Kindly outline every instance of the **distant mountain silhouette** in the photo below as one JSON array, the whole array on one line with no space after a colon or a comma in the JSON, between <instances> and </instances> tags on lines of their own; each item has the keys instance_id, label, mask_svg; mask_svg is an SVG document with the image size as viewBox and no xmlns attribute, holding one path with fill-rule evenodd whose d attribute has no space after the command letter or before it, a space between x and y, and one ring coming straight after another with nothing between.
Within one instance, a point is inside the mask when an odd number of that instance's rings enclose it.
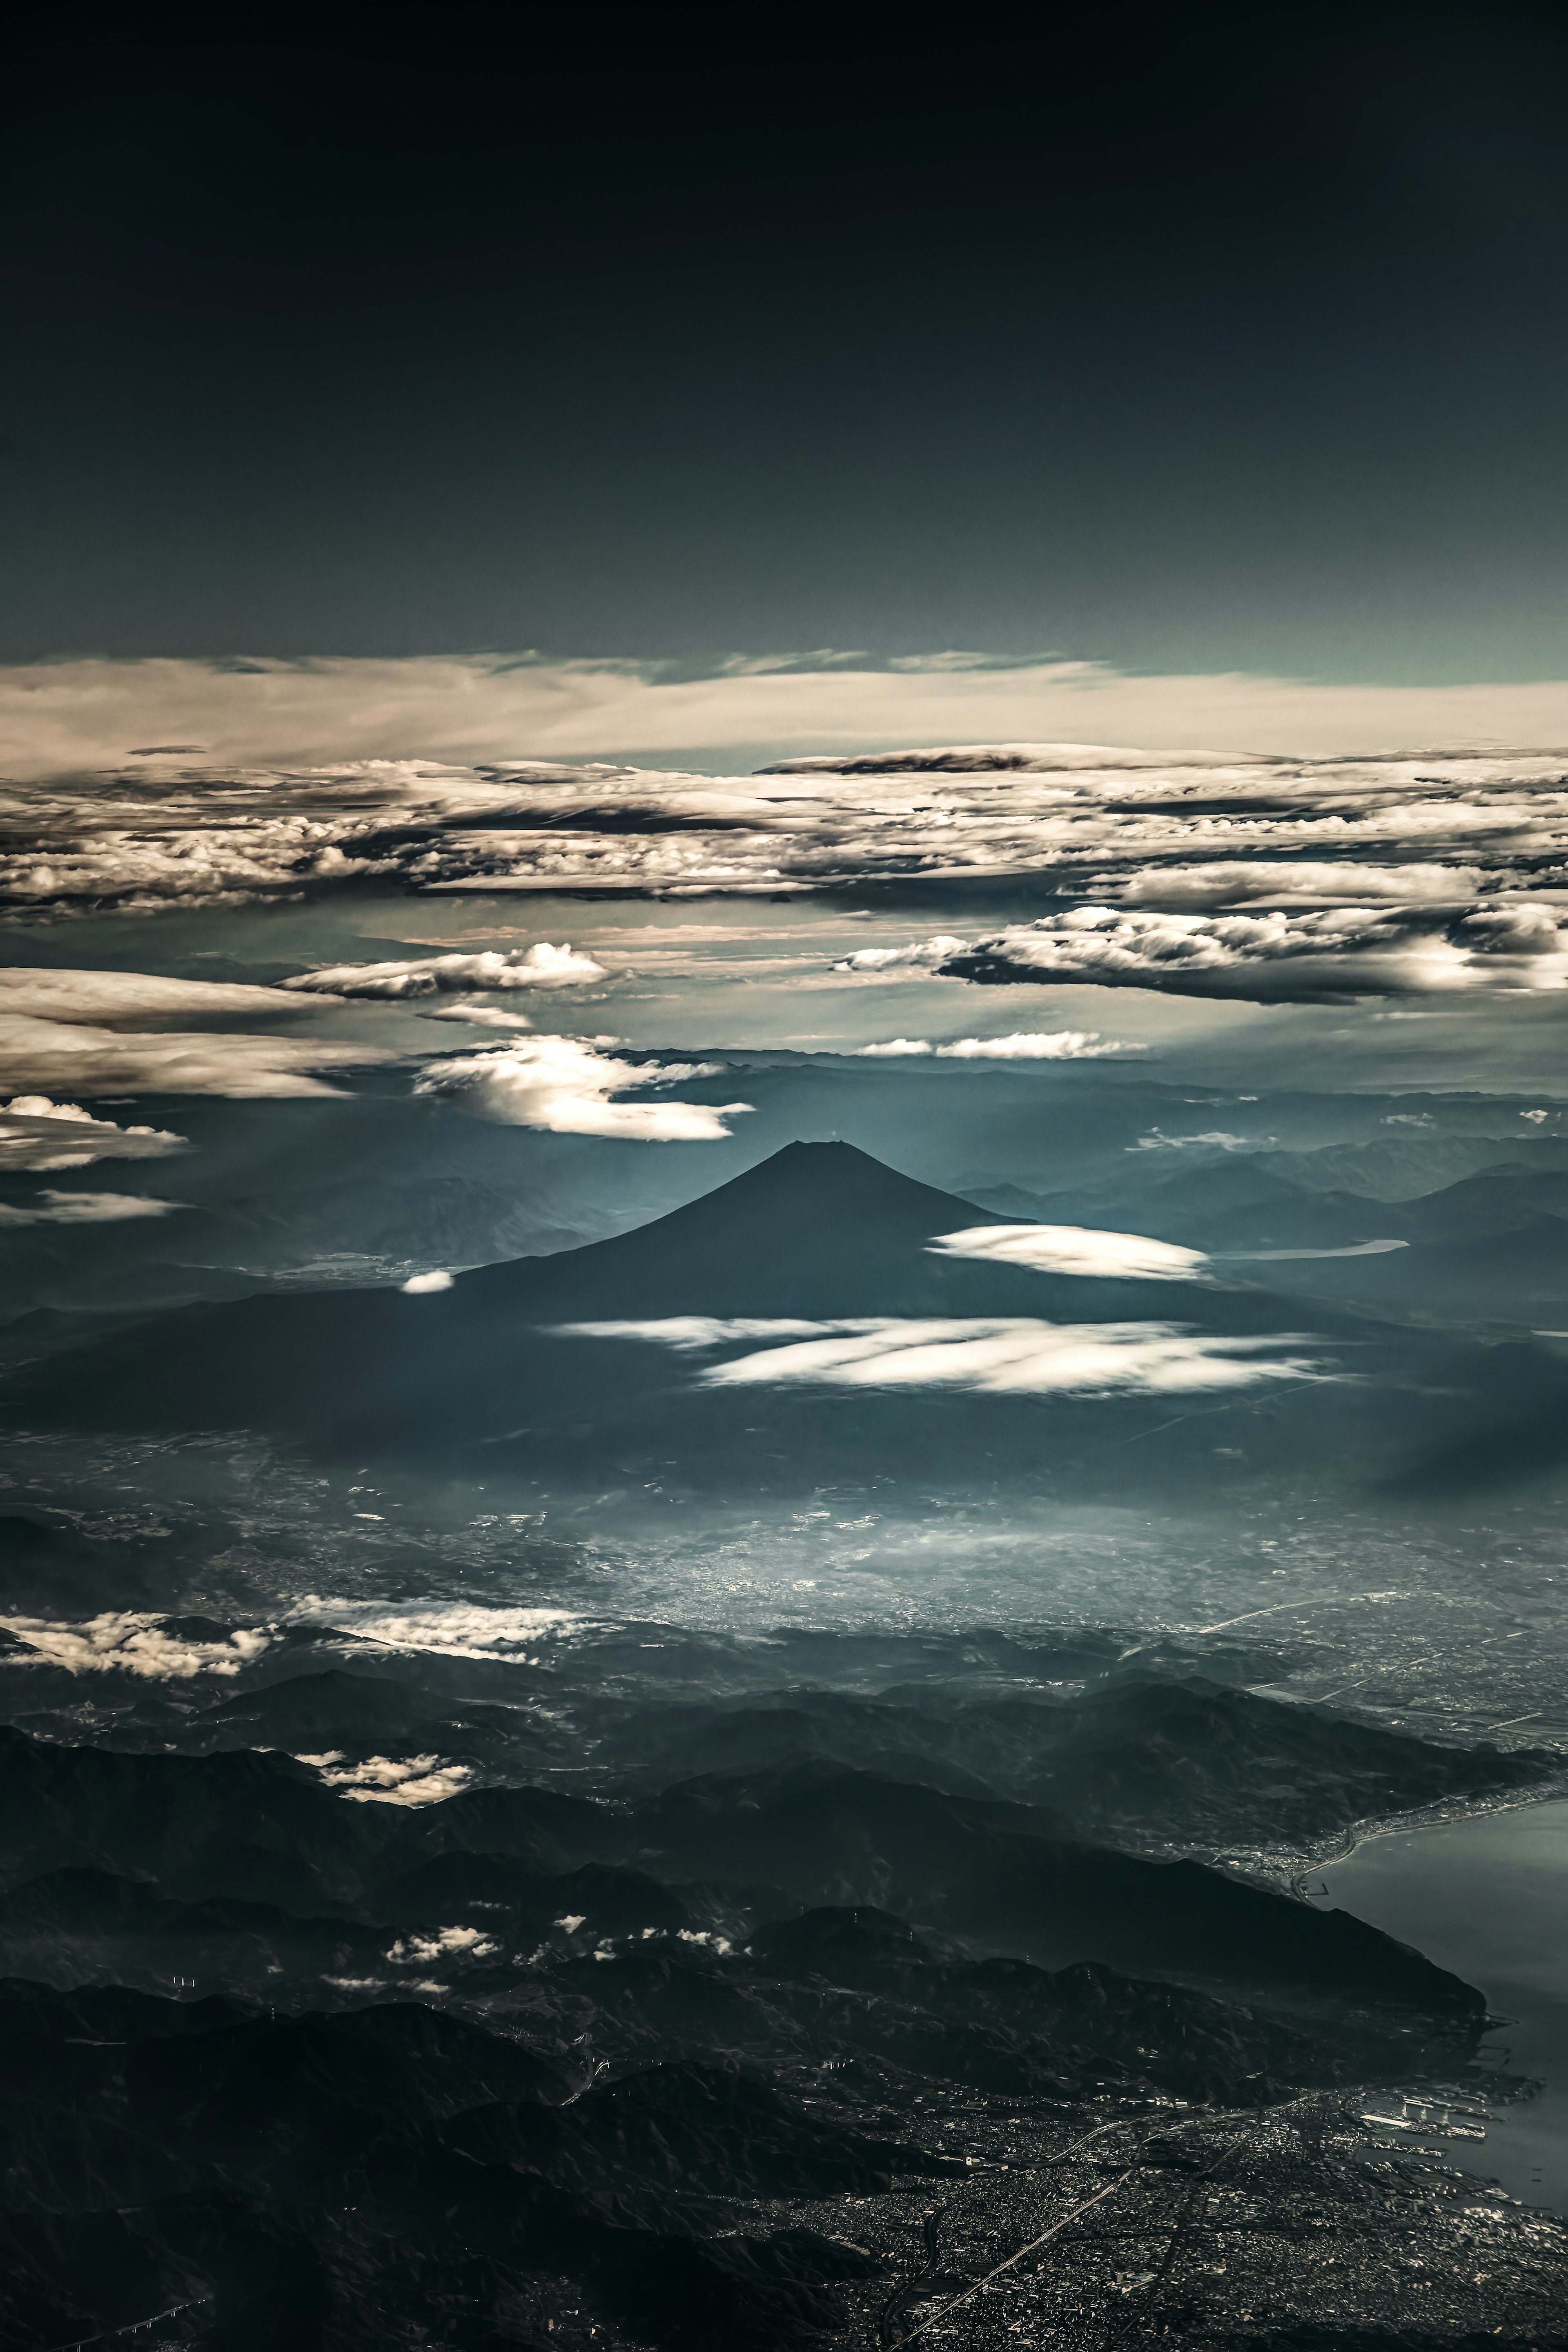
<instances>
[{"instance_id":1,"label":"distant mountain silhouette","mask_svg":"<svg viewBox=\"0 0 1568 2352\"><path fill-rule=\"evenodd\" d=\"M763 1417L754 1393L702 1391L700 1363L640 1339L562 1337L559 1326L688 1317L830 1320L859 1317L1037 1318L1053 1321L1168 1320L1243 1338L1289 1328L1300 1316L1261 1288L1056 1276L931 1251L934 1235L1012 1221L909 1179L847 1143L795 1143L718 1190L636 1231L548 1257L524 1259L458 1276L449 1290L411 1297L392 1289L279 1295L181 1309L14 1374L8 1396L29 1415L71 1425L179 1428L248 1425L291 1433L327 1447L445 1451L520 1432L555 1477L590 1476L639 1447L695 1462L699 1482L730 1478L758 1451L743 1438ZM983 1454L1039 1456L1039 1402L904 1393L893 1398L795 1395L783 1402L795 1425L781 1454L810 1479L863 1469L867 1447L936 1475L946 1455L955 1475ZM1364 1350L1368 1328L1345 1323Z\"/></svg>"}]
</instances>

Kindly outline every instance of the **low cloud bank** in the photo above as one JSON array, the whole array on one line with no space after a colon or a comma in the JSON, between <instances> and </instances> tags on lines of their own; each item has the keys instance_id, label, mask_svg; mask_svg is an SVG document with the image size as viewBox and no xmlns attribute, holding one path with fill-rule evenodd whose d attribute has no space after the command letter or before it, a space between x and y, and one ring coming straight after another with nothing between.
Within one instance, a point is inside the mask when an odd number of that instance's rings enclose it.
<instances>
[{"instance_id":1,"label":"low cloud bank","mask_svg":"<svg viewBox=\"0 0 1568 2352\"><path fill-rule=\"evenodd\" d=\"M0 1627L26 1643L38 1661L76 1673L120 1672L152 1680L191 1680L205 1673L232 1678L265 1654L276 1636L265 1628L238 1629L218 1639L204 1640L174 1631L165 1621L145 1612L107 1612L89 1621L72 1623L17 1616L0 1617ZM29 1664L26 1656L12 1653L11 1664Z\"/></svg>"},{"instance_id":2,"label":"low cloud bank","mask_svg":"<svg viewBox=\"0 0 1568 2352\"><path fill-rule=\"evenodd\" d=\"M984 1392L1099 1397L1137 1394L1179 1395L1327 1377L1310 1357L1279 1352L1302 1344L1301 1334L1239 1339L1205 1336L1181 1326L1152 1322L1059 1325L1032 1318L862 1318L807 1325L784 1320L742 1328L713 1319L710 1341L694 1338L694 1328L707 1318L560 1326L567 1335L647 1340L687 1349L734 1338L768 1336L791 1340L711 1366L700 1377L710 1386L795 1384L874 1388L942 1388Z\"/></svg>"},{"instance_id":3,"label":"low cloud bank","mask_svg":"<svg viewBox=\"0 0 1568 2352\"><path fill-rule=\"evenodd\" d=\"M531 1035L473 1055L431 1063L416 1082L416 1092L447 1099L477 1116L504 1123L561 1132L647 1141L722 1140L731 1134L726 1120L752 1109L742 1102L717 1106L679 1101L626 1101L617 1098L636 1090L671 1086L722 1074L721 1064L642 1064L622 1059L595 1045L561 1036Z\"/></svg>"},{"instance_id":4,"label":"low cloud bank","mask_svg":"<svg viewBox=\"0 0 1568 2352\"><path fill-rule=\"evenodd\" d=\"M338 1750L320 1754L298 1756L296 1759L317 1770L325 1783L354 1801L379 1801L416 1807L438 1802L461 1791L475 1778L471 1767L447 1762L433 1754L396 1759L376 1756L348 1763Z\"/></svg>"}]
</instances>

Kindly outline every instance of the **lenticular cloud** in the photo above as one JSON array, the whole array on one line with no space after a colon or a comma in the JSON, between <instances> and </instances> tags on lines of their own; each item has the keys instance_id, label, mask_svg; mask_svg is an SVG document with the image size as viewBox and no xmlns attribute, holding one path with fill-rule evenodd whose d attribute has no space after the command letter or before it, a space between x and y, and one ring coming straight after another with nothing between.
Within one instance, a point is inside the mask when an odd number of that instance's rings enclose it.
<instances>
[{"instance_id":1,"label":"lenticular cloud","mask_svg":"<svg viewBox=\"0 0 1568 2352\"><path fill-rule=\"evenodd\" d=\"M1209 1263L1205 1253L1145 1236L1066 1225L1004 1224L966 1229L937 1237L931 1245L933 1253L1021 1266L1046 1273L1126 1279L1202 1280Z\"/></svg>"},{"instance_id":2,"label":"lenticular cloud","mask_svg":"<svg viewBox=\"0 0 1568 2352\"><path fill-rule=\"evenodd\" d=\"M1212 1338L1174 1324L1150 1322L1059 1325L1032 1318L858 1318L811 1325L795 1321L732 1323L718 1318L680 1318L560 1326L563 1336L642 1339L684 1349L767 1335L785 1341L710 1366L700 1378L714 1387L784 1384L871 1388L934 1388L996 1393L1077 1396L1173 1395L1241 1389L1265 1382L1327 1377L1309 1357L1276 1352L1301 1345L1301 1335Z\"/></svg>"}]
</instances>

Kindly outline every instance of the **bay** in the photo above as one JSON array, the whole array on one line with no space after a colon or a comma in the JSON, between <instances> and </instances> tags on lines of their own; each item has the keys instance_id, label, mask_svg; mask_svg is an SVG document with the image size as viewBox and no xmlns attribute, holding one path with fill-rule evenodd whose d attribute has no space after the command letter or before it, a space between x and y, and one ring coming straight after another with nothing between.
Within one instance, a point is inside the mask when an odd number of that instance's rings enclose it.
<instances>
[{"instance_id":1,"label":"bay","mask_svg":"<svg viewBox=\"0 0 1568 2352\"><path fill-rule=\"evenodd\" d=\"M1541 2079L1543 2087L1527 2099L1493 2104L1486 2139L1446 2142L1449 2160L1499 2182L1510 2195L1559 2210L1568 2210L1568 1799L1368 1838L1347 1858L1311 1876L1313 1899L1352 1911L1479 1987L1500 2024L1489 2032L1481 2050L1489 2068Z\"/></svg>"}]
</instances>

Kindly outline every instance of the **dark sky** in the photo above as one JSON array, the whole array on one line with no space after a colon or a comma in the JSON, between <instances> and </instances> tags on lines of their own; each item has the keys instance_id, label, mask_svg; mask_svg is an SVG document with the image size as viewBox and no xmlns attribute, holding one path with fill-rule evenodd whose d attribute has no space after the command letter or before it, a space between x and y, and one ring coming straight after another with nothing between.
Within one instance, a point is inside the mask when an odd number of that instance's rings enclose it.
<instances>
[{"instance_id":1,"label":"dark sky","mask_svg":"<svg viewBox=\"0 0 1568 2352\"><path fill-rule=\"evenodd\" d=\"M847 46L841 18L583 20L547 39L528 18L429 18L406 49L322 52L310 24L258 19L247 47L212 47L214 19L107 29L58 15L14 88L5 138L2 659L79 653L403 654L494 648L682 659L815 647L1058 653L1148 668L1244 667L1393 681L1568 676L1567 34L1558 10L1497 7L1100 14L1092 37L1000 16L886 24L886 48Z\"/></svg>"}]
</instances>

